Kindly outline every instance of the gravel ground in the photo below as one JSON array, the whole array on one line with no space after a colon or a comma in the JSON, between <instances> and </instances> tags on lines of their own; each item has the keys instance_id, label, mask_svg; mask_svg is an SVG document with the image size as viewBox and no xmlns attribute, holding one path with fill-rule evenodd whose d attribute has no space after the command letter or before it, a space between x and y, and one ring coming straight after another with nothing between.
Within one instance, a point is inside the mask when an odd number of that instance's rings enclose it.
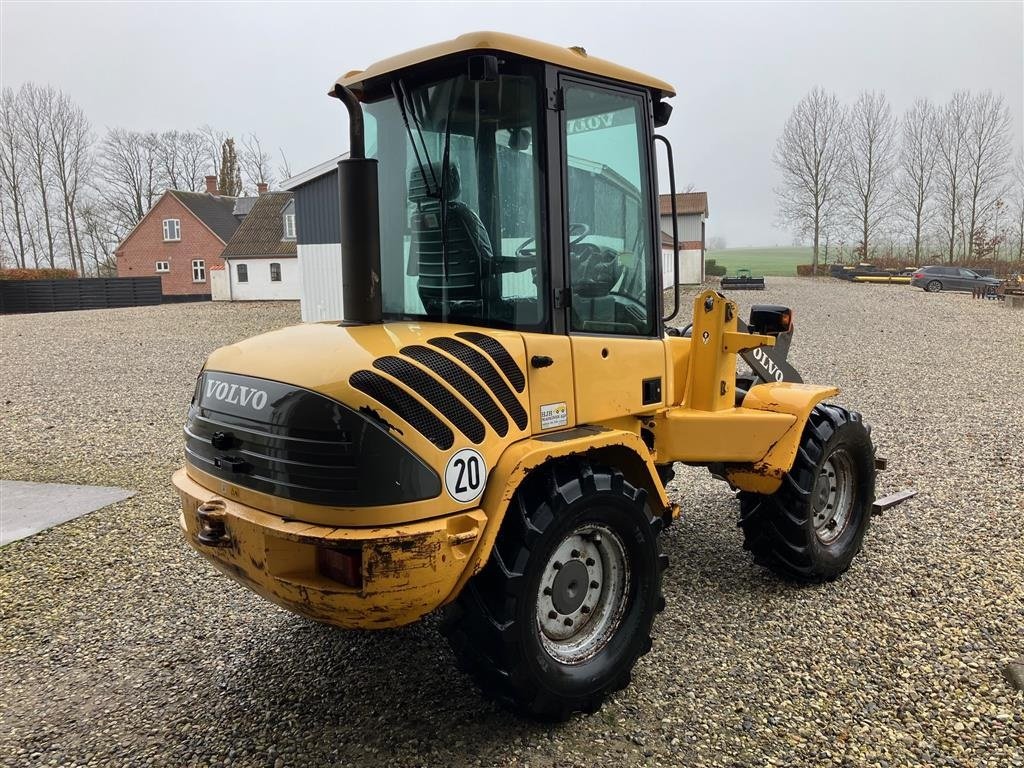
<instances>
[{"instance_id":1,"label":"gravel ground","mask_svg":"<svg viewBox=\"0 0 1024 768\"><path fill-rule=\"evenodd\" d=\"M880 476L880 493L914 485L921 495L874 522L853 569L833 585L795 589L754 566L742 550L733 495L701 470L681 471L672 489L687 516L665 533L667 609L657 621L653 651L637 666L632 686L612 698L598 714L553 727L522 722L482 700L454 665L433 619L401 630L362 634L324 627L280 610L219 575L182 542L169 476L181 461L181 424L196 372L205 355L219 345L299 320L296 304L199 304L2 318L0 475L9 479L114 485L140 490L129 500L0 550L0 765L227 765L272 767L314 765L727 765L905 765L1024 766L1024 700L1001 675L1008 662L1024 654L1024 419L1024 315L962 295L929 295L908 288L770 278L767 292L734 294L741 303L780 302L795 307L797 332L791 357L808 380L842 386L841 402L862 410L891 469Z\"/></svg>"}]
</instances>

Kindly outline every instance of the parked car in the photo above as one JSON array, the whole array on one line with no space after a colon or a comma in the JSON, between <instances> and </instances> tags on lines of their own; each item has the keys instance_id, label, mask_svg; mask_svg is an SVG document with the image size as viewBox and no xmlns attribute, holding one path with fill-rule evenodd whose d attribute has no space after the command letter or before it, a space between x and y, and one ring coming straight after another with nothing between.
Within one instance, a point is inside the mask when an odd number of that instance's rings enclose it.
<instances>
[{"instance_id":1,"label":"parked car","mask_svg":"<svg viewBox=\"0 0 1024 768\"><path fill-rule=\"evenodd\" d=\"M945 290L962 291L972 291L977 288L994 287L999 286L1002 281L993 277L982 276L970 269L952 266L925 266L915 271L911 280L911 285L919 287L929 292L936 292Z\"/></svg>"}]
</instances>

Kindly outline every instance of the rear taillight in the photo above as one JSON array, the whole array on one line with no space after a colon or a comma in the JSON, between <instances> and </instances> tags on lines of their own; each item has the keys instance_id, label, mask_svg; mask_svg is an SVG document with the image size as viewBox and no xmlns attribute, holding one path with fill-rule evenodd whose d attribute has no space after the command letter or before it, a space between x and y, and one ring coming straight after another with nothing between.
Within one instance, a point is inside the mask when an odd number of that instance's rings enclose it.
<instances>
[{"instance_id":1,"label":"rear taillight","mask_svg":"<svg viewBox=\"0 0 1024 768\"><path fill-rule=\"evenodd\" d=\"M924 275L924 273L920 272L916 272L912 275L913 279L923 279Z\"/></svg>"},{"instance_id":2,"label":"rear taillight","mask_svg":"<svg viewBox=\"0 0 1024 768\"><path fill-rule=\"evenodd\" d=\"M354 588L362 588L362 549L330 549L322 547L317 547L317 564L319 573L325 577Z\"/></svg>"}]
</instances>

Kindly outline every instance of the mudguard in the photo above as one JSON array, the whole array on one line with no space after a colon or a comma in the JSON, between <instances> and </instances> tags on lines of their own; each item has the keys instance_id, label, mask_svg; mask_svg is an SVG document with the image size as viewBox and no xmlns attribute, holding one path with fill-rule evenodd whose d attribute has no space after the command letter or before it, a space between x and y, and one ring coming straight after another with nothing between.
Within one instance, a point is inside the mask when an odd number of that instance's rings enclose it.
<instances>
[{"instance_id":1,"label":"mudguard","mask_svg":"<svg viewBox=\"0 0 1024 768\"><path fill-rule=\"evenodd\" d=\"M483 568L489 557L506 512L516 491L531 471L554 459L576 456L619 469L633 485L646 490L648 505L652 514L670 519L679 516L679 508L669 500L646 445L636 432L596 425L587 425L521 440L507 447L489 474L480 506L487 518L480 539L455 587L444 602L449 602L455 598L469 579Z\"/></svg>"},{"instance_id":2,"label":"mudguard","mask_svg":"<svg viewBox=\"0 0 1024 768\"><path fill-rule=\"evenodd\" d=\"M775 442L762 458L754 462L724 465L724 475L731 485L739 489L764 494L774 493L779 487L785 474L792 468L804 428L812 410L819 403L839 393L839 388L787 382L777 382L757 385L751 388L742 403L742 407L754 410L789 414L797 419L781 438Z\"/></svg>"}]
</instances>

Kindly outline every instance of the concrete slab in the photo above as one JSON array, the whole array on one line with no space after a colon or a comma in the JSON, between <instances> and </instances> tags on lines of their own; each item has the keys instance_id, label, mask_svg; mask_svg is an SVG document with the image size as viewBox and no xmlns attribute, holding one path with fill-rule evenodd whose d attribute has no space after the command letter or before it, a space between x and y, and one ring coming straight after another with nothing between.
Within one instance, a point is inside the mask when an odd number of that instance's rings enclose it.
<instances>
[{"instance_id":1,"label":"concrete slab","mask_svg":"<svg viewBox=\"0 0 1024 768\"><path fill-rule=\"evenodd\" d=\"M0 480L0 546L35 534L41 531L76 518L132 496L134 491L119 488Z\"/></svg>"}]
</instances>

